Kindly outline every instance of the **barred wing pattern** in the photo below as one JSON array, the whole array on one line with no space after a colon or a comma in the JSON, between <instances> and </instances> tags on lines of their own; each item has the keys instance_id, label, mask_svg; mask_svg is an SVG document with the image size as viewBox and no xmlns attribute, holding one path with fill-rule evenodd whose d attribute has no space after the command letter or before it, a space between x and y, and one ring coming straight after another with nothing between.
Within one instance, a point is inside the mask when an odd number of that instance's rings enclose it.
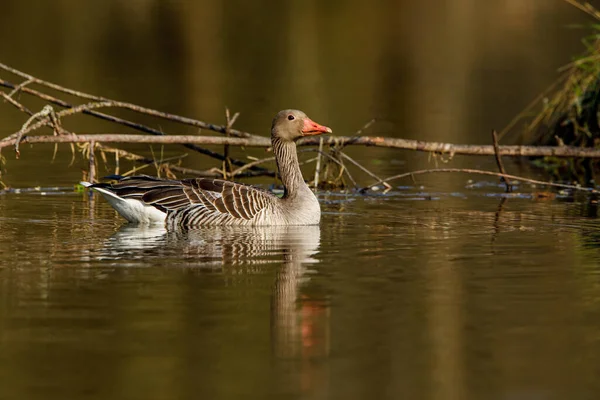
<instances>
[{"instance_id":1,"label":"barred wing pattern","mask_svg":"<svg viewBox=\"0 0 600 400\"><path fill-rule=\"evenodd\" d=\"M129 178L124 178L115 184L103 186L123 198L136 199L167 213L167 224L174 226L237 225L255 225L261 223L260 215L264 214L263 210L271 209L279 199L269 192L246 185L222 180L205 178L187 179L181 181L160 179L148 176L137 176Z\"/></svg>"}]
</instances>

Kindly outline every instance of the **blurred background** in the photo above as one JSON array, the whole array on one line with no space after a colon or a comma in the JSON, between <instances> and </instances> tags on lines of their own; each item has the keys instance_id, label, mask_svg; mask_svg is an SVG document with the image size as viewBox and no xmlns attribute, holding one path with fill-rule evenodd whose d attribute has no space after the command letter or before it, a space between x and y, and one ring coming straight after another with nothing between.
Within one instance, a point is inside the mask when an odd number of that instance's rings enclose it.
<instances>
[{"instance_id":1,"label":"blurred background","mask_svg":"<svg viewBox=\"0 0 600 400\"><path fill-rule=\"evenodd\" d=\"M74 0L34 1L3 0L0 27L2 50L0 61L37 77L78 90L215 123L225 123L225 106L240 114L236 128L267 136L272 116L282 108L298 108L339 135L350 135L374 117L377 121L365 134L460 143L490 143L490 129L501 129L539 93L555 80L558 68L583 51L582 38L590 33L583 28L593 20L562 0L434 0L417 2L398 0L363 1L261 0L251 2L210 0L94 0L82 2ZM15 185L38 184L31 177L27 160L37 160L41 153L52 154L52 146L42 145L24 155L24 163L15 164L11 153L4 180ZM428 166L427 155L413 159L406 151L358 149L359 155L384 159L410 160L411 168ZM26 118L6 103L0 107L0 135L5 136L18 130ZM65 125L77 132L123 132L123 127L112 125L108 128L90 117L78 125ZM77 179L80 173L60 165L48 167L46 179L58 184ZM214 160L191 161L192 166L214 166ZM168 133L189 133L189 128L179 126ZM141 120L161 129L165 121ZM378 173L404 172L397 166Z\"/></svg>"}]
</instances>

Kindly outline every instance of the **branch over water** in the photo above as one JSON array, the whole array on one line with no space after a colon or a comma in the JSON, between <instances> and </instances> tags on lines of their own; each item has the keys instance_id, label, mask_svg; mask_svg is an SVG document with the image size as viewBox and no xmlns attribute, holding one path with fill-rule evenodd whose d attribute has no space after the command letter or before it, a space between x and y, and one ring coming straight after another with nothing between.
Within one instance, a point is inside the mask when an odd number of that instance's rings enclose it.
<instances>
[{"instance_id":1,"label":"branch over water","mask_svg":"<svg viewBox=\"0 0 600 400\"><path fill-rule=\"evenodd\" d=\"M271 147L270 138L258 136L247 138L183 135L165 135L161 136L126 134L91 134L60 136L26 136L22 137L22 143L80 143L92 141L104 143L134 143L226 145L248 147ZM494 156L496 153L493 145L470 145L420 141L396 138L363 136L361 137L339 136L323 138L323 145L355 145L402 149L451 155L465 155ZM504 156L523 157L542 156L561 157L600 158L600 149L586 148L571 146L522 146L500 145L498 149L498 154ZM320 137L307 137L299 140L297 145L304 146L319 146ZM0 149L16 144L16 137L10 136L0 141Z\"/></svg>"}]
</instances>

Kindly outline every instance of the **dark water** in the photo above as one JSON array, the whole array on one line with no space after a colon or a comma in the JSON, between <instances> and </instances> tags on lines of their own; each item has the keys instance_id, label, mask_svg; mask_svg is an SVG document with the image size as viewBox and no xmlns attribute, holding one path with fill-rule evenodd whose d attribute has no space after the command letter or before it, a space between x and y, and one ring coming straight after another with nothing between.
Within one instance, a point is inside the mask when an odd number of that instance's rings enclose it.
<instances>
[{"instance_id":1,"label":"dark water","mask_svg":"<svg viewBox=\"0 0 600 400\"><path fill-rule=\"evenodd\" d=\"M319 228L204 229L180 232L125 226L103 200L72 191L88 164L78 152L72 166L69 147L60 145L53 163L51 145L22 146L20 161L10 149L3 149L2 181L13 188L62 187L0 194L0 399L359 399L595 399L600 388L600 224L595 203L568 193L546 198L529 194L542 189L523 186L506 199L496 182L469 183L464 175L440 175L399 182L386 196L319 192L324 214ZM301 1L257 1L253 2L128 0L56 1L7 0L0 11L1 62L37 76L79 90L222 124L225 106L242 113L235 127L266 135L272 114L283 108L298 107L339 135L350 135L373 117L377 121L365 134L460 143L490 143L490 129L500 129L556 78L557 69L583 50L579 40L589 32L571 26L593 22L561 0ZM348 153L380 176L437 166L496 169L492 159L456 157L449 159L384 149L348 148ZM216 166L215 161L176 147L130 146L131 150L150 157L163 151L166 157L188 154L182 165L202 169ZM84 117L61 121L64 127L78 133L122 132L123 128ZM0 103L0 138L19 130L26 118L6 103ZM169 133L196 133L190 128L141 117L136 120ZM544 178L526 166L506 162L509 172ZM99 158L98 175L114 173L112 164ZM44 105L22 94L18 99L35 111ZM373 179L353 169L360 186ZM244 159L248 153L232 148L233 156ZM20 82L13 76L1 71L0 78ZM272 180L254 180L268 186ZM152 167L139 172L154 174Z\"/></svg>"},{"instance_id":2,"label":"dark water","mask_svg":"<svg viewBox=\"0 0 600 400\"><path fill-rule=\"evenodd\" d=\"M437 200L424 200L422 191L412 188L377 197L320 193L324 214L321 227L201 229L187 232L166 232L162 229L125 226L104 201L91 202L85 194L13 194L0 196L0 378L2 399L95 398L411 398L592 399L597 395L600 354L599 222L595 208L569 198L538 202L525 195L502 200L500 189L465 189L462 194L436 194Z\"/></svg>"}]
</instances>

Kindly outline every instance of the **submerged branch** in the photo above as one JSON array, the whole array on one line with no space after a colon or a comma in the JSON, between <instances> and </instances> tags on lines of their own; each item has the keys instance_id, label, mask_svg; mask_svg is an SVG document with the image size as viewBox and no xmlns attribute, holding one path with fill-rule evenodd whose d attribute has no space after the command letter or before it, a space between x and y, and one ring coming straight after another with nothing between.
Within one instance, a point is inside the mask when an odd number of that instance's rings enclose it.
<instances>
[{"instance_id":1,"label":"submerged branch","mask_svg":"<svg viewBox=\"0 0 600 400\"><path fill-rule=\"evenodd\" d=\"M434 173L461 173L485 175L511 179L529 183L568 189L583 191L590 193L600 193L598 190L591 188L573 185L563 184L537 180L527 178L519 176L481 170L456 168L443 168L439 169L430 169L413 171L389 177L378 181L368 186L361 189L362 193L382 183L407 177L412 177L416 175Z\"/></svg>"},{"instance_id":2,"label":"submerged branch","mask_svg":"<svg viewBox=\"0 0 600 400\"><path fill-rule=\"evenodd\" d=\"M499 152L498 134L496 130L492 130L492 137L495 154L495 157L498 168L503 175L506 175L506 171ZM512 192L512 187L509 178L503 177L500 179L505 182L506 192L508 193Z\"/></svg>"}]
</instances>

